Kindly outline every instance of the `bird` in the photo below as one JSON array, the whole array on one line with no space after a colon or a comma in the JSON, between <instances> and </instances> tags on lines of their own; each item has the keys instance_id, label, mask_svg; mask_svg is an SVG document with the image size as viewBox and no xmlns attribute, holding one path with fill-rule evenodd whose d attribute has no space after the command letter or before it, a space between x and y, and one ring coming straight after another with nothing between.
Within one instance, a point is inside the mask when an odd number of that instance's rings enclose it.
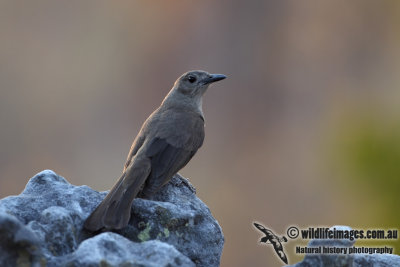
<instances>
[{"instance_id":1,"label":"bird","mask_svg":"<svg viewBox=\"0 0 400 267\"><path fill-rule=\"evenodd\" d=\"M265 234L265 236L261 238L260 242L266 243L269 242L273 245L275 251L278 255L281 260L286 264L288 264L288 261L286 255L283 250L283 247L281 242L286 242L288 241L286 237L284 235L281 239L276 235L269 229L266 228L262 225L258 223L254 222L254 226L259 230Z\"/></svg>"},{"instance_id":2,"label":"bird","mask_svg":"<svg viewBox=\"0 0 400 267\"><path fill-rule=\"evenodd\" d=\"M181 169L188 163L202 145L205 136L204 127L204 116L202 106L202 99L210 84L227 78L222 74L211 74L205 71L195 70L184 73L176 80L172 88L159 106L144 122L129 151L121 176L106 196L84 222L84 228L91 232L117 230L124 228L130 220L132 201L137 197L149 199Z\"/></svg>"}]
</instances>

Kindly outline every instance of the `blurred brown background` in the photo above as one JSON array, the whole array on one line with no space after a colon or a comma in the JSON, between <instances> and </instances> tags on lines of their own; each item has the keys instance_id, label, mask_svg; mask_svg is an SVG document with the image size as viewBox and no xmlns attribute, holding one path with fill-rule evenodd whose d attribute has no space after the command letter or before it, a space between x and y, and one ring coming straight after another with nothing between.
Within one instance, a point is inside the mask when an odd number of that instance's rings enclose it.
<instances>
[{"instance_id":1,"label":"blurred brown background","mask_svg":"<svg viewBox=\"0 0 400 267\"><path fill-rule=\"evenodd\" d=\"M120 174L132 141L144 120L160 103L177 77L187 70L200 69L228 75L228 79L211 87L205 96L206 138L202 148L182 173L196 186L199 196L209 207L222 226L226 239L221 266L281 266L271 247L257 245L261 234L253 228L252 222L257 220L280 235L292 224L301 227L316 226L349 225L355 228L394 228L399 226L400 150L400 1L172 1L0 1L0 197L20 193L28 179L43 169L52 169L76 185L86 184L98 190L108 190ZM302 258L292 252L299 242L293 241L285 245L291 264ZM385 242L386 246L396 246L399 254L400 242Z\"/></svg>"}]
</instances>

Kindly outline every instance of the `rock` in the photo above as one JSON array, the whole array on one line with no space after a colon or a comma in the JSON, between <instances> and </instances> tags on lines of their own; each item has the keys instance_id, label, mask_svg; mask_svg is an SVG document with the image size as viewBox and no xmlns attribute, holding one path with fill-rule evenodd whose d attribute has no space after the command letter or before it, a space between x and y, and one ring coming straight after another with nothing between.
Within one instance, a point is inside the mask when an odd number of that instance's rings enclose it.
<instances>
[{"instance_id":1,"label":"rock","mask_svg":"<svg viewBox=\"0 0 400 267\"><path fill-rule=\"evenodd\" d=\"M389 254L307 254L302 261L290 266L295 267L307 267L311 266L320 267L362 267L366 266L381 267L400 267L400 256ZM327 247L346 248L350 248L354 246L355 240L343 239L314 239L309 242L308 247ZM336 228L336 230L353 230L347 226L334 226L329 229Z\"/></svg>"},{"instance_id":2,"label":"rock","mask_svg":"<svg viewBox=\"0 0 400 267\"><path fill-rule=\"evenodd\" d=\"M62 265L69 266L149 266L153 267L164 266L196 266L189 258L184 256L171 245L155 240L139 243L132 242L116 233L106 232L85 240L79 246L74 252L58 259L53 258L49 265L57 266L58 262L63 262Z\"/></svg>"},{"instance_id":3,"label":"rock","mask_svg":"<svg viewBox=\"0 0 400 267\"><path fill-rule=\"evenodd\" d=\"M354 260L353 267L362 267L366 266L377 267L399 267L400 265L400 256L396 255L388 254L356 254L354 258Z\"/></svg>"},{"instance_id":4,"label":"rock","mask_svg":"<svg viewBox=\"0 0 400 267\"><path fill-rule=\"evenodd\" d=\"M0 213L0 261L3 266L39 266L44 263L46 258L42 257L40 243L36 235L15 217L5 213Z\"/></svg>"},{"instance_id":5,"label":"rock","mask_svg":"<svg viewBox=\"0 0 400 267\"><path fill-rule=\"evenodd\" d=\"M10 266L91 266L219 266L224 240L222 230L204 203L196 197L194 189L187 180L178 174L151 200L135 199L132 208L132 217L127 227L114 233L109 232L96 235L87 232L81 228L84 221L105 196L106 192L97 192L86 186L74 186L50 170L46 170L31 178L23 192L17 196L11 196L0 200L0 262Z\"/></svg>"}]
</instances>

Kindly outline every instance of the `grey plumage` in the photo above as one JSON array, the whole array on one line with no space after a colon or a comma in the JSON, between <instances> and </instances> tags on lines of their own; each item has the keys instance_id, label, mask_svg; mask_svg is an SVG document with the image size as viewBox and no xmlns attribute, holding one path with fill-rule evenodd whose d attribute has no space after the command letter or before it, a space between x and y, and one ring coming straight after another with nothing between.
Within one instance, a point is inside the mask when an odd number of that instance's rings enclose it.
<instances>
[{"instance_id":1,"label":"grey plumage","mask_svg":"<svg viewBox=\"0 0 400 267\"><path fill-rule=\"evenodd\" d=\"M227 77L220 74L212 74L202 71L191 71L182 75L175 83L173 87L161 104L149 117L144 123L132 145L127 158L122 175L105 198L86 220L84 226L87 230L96 231L103 229L120 229L126 226L130 218L131 207L134 197L149 198L171 179L173 175L186 165L201 146L204 139L204 120L202 108L202 97L210 84Z\"/></svg>"}]
</instances>

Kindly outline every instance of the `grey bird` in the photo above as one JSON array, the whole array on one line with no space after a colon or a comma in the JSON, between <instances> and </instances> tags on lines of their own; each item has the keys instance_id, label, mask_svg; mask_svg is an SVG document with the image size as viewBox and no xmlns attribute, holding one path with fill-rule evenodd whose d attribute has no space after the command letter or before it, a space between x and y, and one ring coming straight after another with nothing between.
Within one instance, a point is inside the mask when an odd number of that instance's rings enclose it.
<instances>
[{"instance_id":1,"label":"grey bird","mask_svg":"<svg viewBox=\"0 0 400 267\"><path fill-rule=\"evenodd\" d=\"M218 74L210 74L204 71L189 71L178 78L174 85L161 104L147 119L142 126L139 133L133 142L126 161L122 175L104 199L85 221L84 226L88 231L113 230L124 228L128 224L131 213L131 206L135 197L150 198L182 168L188 163L203 143L204 137L204 115L202 109L202 97L211 83L225 79L226 75Z\"/></svg>"}]
</instances>

